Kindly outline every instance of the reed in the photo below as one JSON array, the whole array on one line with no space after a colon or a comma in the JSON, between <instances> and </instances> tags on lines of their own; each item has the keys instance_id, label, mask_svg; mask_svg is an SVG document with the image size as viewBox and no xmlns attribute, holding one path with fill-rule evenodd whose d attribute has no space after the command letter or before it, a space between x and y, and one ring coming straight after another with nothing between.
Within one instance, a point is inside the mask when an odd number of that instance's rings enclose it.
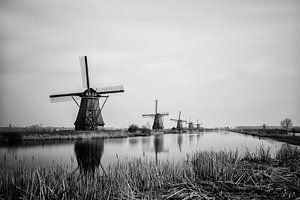
<instances>
[{"instance_id":1,"label":"reed","mask_svg":"<svg viewBox=\"0 0 300 200\"><path fill-rule=\"evenodd\" d=\"M59 165L55 164L45 168L26 166L21 163L17 166L13 168L4 167L0 169L0 198L3 199L251 199L255 198L272 199L294 199L300 196L300 149L289 145L283 145L273 158L271 156L268 150L261 149L254 154L250 154L240 155L237 151L233 152L226 152L202 151L187 155L186 159L175 163L169 161L156 163L153 159L142 159L120 160L107 167L105 175L99 168L96 172L84 175L70 166Z\"/></svg>"}]
</instances>

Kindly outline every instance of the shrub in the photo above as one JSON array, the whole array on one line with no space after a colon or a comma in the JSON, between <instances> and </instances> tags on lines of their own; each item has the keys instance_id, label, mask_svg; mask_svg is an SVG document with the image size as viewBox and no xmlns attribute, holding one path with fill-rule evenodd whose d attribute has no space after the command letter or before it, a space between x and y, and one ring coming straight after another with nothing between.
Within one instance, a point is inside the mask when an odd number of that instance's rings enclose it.
<instances>
[{"instance_id":1,"label":"shrub","mask_svg":"<svg viewBox=\"0 0 300 200\"><path fill-rule=\"evenodd\" d=\"M147 128L146 126L142 126L142 128L140 128L141 132L144 133L150 134L151 133L151 129Z\"/></svg>"},{"instance_id":2,"label":"shrub","mask_svg":"<svg viewBox=\"0 0 300 200\"><path fill-rule=\"evenodd\" d=\"M128 131L131 132L135 132L140 129L139 128L137 125L133 124L129 126Z\"/></svg>"}]
</instances>

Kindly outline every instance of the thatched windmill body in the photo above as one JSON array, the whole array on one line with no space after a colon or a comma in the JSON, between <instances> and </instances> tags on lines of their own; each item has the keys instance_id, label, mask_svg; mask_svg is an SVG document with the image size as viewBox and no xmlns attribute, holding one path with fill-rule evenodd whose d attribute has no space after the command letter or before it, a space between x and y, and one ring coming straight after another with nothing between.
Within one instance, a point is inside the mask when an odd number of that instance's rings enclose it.
<instances>
[{"instance_id":1,"label":"thatched windmill body","mask_svg":"<svg viewBox=\"0 0 300 200\"><path fill-rule=\"evenodd\" d=\"M178 119L169 119L172 121L176 121L177 123L176 129L179 131L183 130L183 122L186 122L186 120L182 120L181 117L181 110L179 113Z\"/></svg>"},{"instance_id":2,"label":"thatched windmill body","mask_svg":"<svg viewBox=\"0 0 300 200\"><path fill-rule=\"evenodd\" d=\"M60 94L54 95L50 95L51 102L74 101L79 107L79 111L75 123L75 130L96 130L98 126L104 126L105 124L101 112L109 96L103 94L124 92L124 87L122 86L103 87L94 89L90 87L89 78L87 57L82 55L79 59L81 68L83 85L85 89L83 92L71 93ZM105 98L103 103L100 106L99 99L101 98ZM81 100L79 106L78 100Z\"/></svg>"},{"instance_id":3,"label":"thatched windmill body","mask_svg":"<svg viewBox=\"0 0 300 200\"><path fill-rule=\"evenodd\" d=\"M155 100L155 113L153 114L143 114L142 117L153 117L154 119L153 125L152 128L154 130L159 130L164 128L163 123L163 117L169 115L169 113L158 113L158 100Z\"/></svg>"}]
</instances>

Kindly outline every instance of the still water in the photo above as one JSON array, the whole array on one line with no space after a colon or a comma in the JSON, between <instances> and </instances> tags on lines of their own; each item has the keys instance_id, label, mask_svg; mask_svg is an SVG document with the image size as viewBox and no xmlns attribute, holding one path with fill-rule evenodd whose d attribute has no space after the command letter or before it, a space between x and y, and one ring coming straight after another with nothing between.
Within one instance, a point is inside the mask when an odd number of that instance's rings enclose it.
<instances>
[{"instance_id":1,"label":"still water","mask_svg":"<svg viewBox=\"0 0 300 200\"><path fill-rule=\"evenodd\" d=\"M223 131L221 132L196 132L188 134L175 134L155 135L144 137L137 137L113 139L96 139L73 141L47 141L23 142L19 144L9 145L0 145L0 167L15 166L19 162L30 165L36 165L44 167L54 163L67 165L75 168L78 166L99 166L99 162L105 167L119 160L129 160L134 157L151 159L155 162L159 162L164 160L175 161L186 158L186 154L202 150L227 151L238 151L242 153L246 151L255 152L258 148L262 147L266 149L269 148L272 155L280 147L282 143L266 139L259 139L251 136L247 136L237 133Z\"/></svg>"}]
</instances>

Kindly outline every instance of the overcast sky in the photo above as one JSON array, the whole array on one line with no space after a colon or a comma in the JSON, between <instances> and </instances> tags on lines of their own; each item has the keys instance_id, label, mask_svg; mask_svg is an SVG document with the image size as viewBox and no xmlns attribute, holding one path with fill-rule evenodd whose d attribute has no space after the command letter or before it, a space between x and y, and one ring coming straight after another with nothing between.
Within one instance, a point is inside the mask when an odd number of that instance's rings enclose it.
<instances>
[{"instance_id":1,"label":"overcast sky","mask_svg":"<svg viewBox=\"0 0 300 200\"><path fill-rule=\"evenodd\" d=\"M142 114L154 112L154 100L159 98L159 111L171 113L164 119L166 128L176 126L169 118L176 118L181 109L183 119L200 120L206 127L248 125L278 125L283 118L290 117L296 126L300 124L300 1L264 1L260 0L242 1L222 1L160 0L96 1L92 2L56 0L46 1L0 0L0 126L24 126L43 123L44 126L73 126L78 110L75 102L50 103L49 94L83 91L78 56L87 55L90 67L91 87L98 87L124 84L125 92L111 95L103 111L103 116L107 126L126 127L133 122L140 125L153 122L150 118L141 118Z\"/></svg>"}]
</instances>

